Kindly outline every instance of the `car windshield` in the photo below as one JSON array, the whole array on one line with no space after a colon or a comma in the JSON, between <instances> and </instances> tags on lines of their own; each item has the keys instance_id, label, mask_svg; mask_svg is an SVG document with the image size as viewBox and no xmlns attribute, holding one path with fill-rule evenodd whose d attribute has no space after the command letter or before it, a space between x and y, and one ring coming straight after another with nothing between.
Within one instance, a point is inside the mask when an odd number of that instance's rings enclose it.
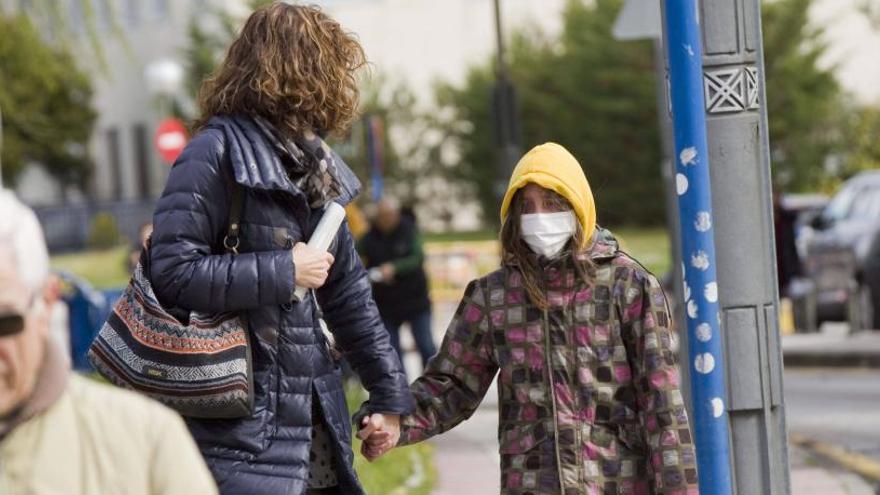
<instances>
[{"instance_id":1,"label":"car windshield","mask_svg":"<svg viewBox=\"0 0 880 495\"><path fill-rule=\"evenodd\" d=\"M869 186L861 189L855 197L848 217L852 219L869 220L880 218L880 187L874 186Z\"/></svg>"},{"instance_id":2,"label":"car windshield","mask_svg":"<svg viewBox=\"0 0 880 495\"><path fill-rule=\"evenodd\" d=\"M846 187L836 194L822 214L824 219L833 223L847 218L851 209L858 192L857 187Z\"/></svg>"}]
</instances>

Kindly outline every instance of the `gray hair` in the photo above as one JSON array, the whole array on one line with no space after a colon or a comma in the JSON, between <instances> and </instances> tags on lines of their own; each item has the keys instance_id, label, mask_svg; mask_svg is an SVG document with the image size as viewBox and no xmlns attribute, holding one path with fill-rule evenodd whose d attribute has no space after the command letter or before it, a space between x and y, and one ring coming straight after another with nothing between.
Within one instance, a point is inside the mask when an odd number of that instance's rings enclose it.
<instances>
[{"instance_id":1,"label":"gray hair","mask_svg":"<svg viewBox=\"0 0 880 495\"><path fill-rule=\"evenodd\" d=\"M14 261L20 281L29 289L35 292L42 290L49 276L49 258L45 240L41 226L34 212L18 200L14 193L6 189L0 189L0 248L4 248L4 256L11 255L15 257Z\"/></svg>"}]
</instances>

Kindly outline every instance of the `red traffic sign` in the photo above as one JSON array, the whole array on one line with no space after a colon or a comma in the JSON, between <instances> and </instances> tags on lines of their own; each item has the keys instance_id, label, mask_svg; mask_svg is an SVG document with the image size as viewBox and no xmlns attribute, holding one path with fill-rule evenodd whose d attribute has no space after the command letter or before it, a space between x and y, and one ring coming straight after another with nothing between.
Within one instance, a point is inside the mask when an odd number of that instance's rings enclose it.
<instances>
[{"instance_id":1,"label":"red traffic sign","mask_svg":"<svg viewBox=\"0 0 880 495\"><path fill-rule=\"evenodd\" d=\"M171 164L176 160L188 142L188 134L186 128L179 119L169 118L162 121L158 127L155 137L155 145L161 157L166 163Z\"/></svg>"}]
</instances>

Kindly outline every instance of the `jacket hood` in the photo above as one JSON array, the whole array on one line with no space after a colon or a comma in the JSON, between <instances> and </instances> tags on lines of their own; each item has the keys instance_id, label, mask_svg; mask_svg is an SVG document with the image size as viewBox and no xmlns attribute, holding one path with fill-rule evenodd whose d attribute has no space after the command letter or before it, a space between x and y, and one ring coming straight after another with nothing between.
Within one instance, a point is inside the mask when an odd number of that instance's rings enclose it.
<instances>
[{"instance_id":1,"label":"jacket hood","mask_svg":"<svg viewBox=\"0 0 880 495\"><path fill-rule=\"evenodd\" d=\"M238 115L239 116L216 116L210 119L209 125L222 129L226 137L229 155L236 182L248 188L268 190L280 190L296 195L302 193L291 181L280 158L272 145L265 137L263 133L250 117ZM341 157L321 140L320 144L336 163L337 179L340 185L340 196L334 200L344 206L352 202L360 192L361 184L357 177ZM303 147L304 153L313 155L315 150Z\"/></svg>"},{"instance_id":2,"label":"jacket hood","mask_svg":"<svg viewBox=\"0 0 880 495\"><path fill-rule=\"evenodd\" d=\"M501 222L505 221L508 215L511 201L516 191L530 183L534 183L559 194L571 204L584 232L584 245L578 247L582 249L587 248L596 228L596 215L595 204L591 189L581 166L572 154L562 146L552 142L537 146L524 155L515 168L501 206Z\"/></svg>"}]
</instances>

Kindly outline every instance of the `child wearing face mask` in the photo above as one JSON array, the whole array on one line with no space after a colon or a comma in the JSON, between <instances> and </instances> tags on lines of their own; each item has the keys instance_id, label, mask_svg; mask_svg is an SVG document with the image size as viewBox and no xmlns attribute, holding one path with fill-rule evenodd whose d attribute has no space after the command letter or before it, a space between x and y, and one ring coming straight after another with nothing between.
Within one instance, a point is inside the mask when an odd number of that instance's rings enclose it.
<instances>
[{"instance_id":1,"label":"child wearing face mask","mask_svg":"<svg viewBox=\"0 0 880 495\"><path fill-rule=\"evenodd\" d=\"M502 268L469 284L440 350L411 389L418 403L415 414L401 418L400 445L418 442L451 429L472 415L498 373L501 494L698 494L694 446L680 387L675 355L671 347L670 316L665 297L656 278L620 249L612 234L596 226L595 203L581 165L565 148L551 142L530 150L516 166L501 208ZM394 446L395 438L370 425L381 423L365 416L359 436L364 439L364 454L373 459Z\"/></svg>"}]
</instances>

